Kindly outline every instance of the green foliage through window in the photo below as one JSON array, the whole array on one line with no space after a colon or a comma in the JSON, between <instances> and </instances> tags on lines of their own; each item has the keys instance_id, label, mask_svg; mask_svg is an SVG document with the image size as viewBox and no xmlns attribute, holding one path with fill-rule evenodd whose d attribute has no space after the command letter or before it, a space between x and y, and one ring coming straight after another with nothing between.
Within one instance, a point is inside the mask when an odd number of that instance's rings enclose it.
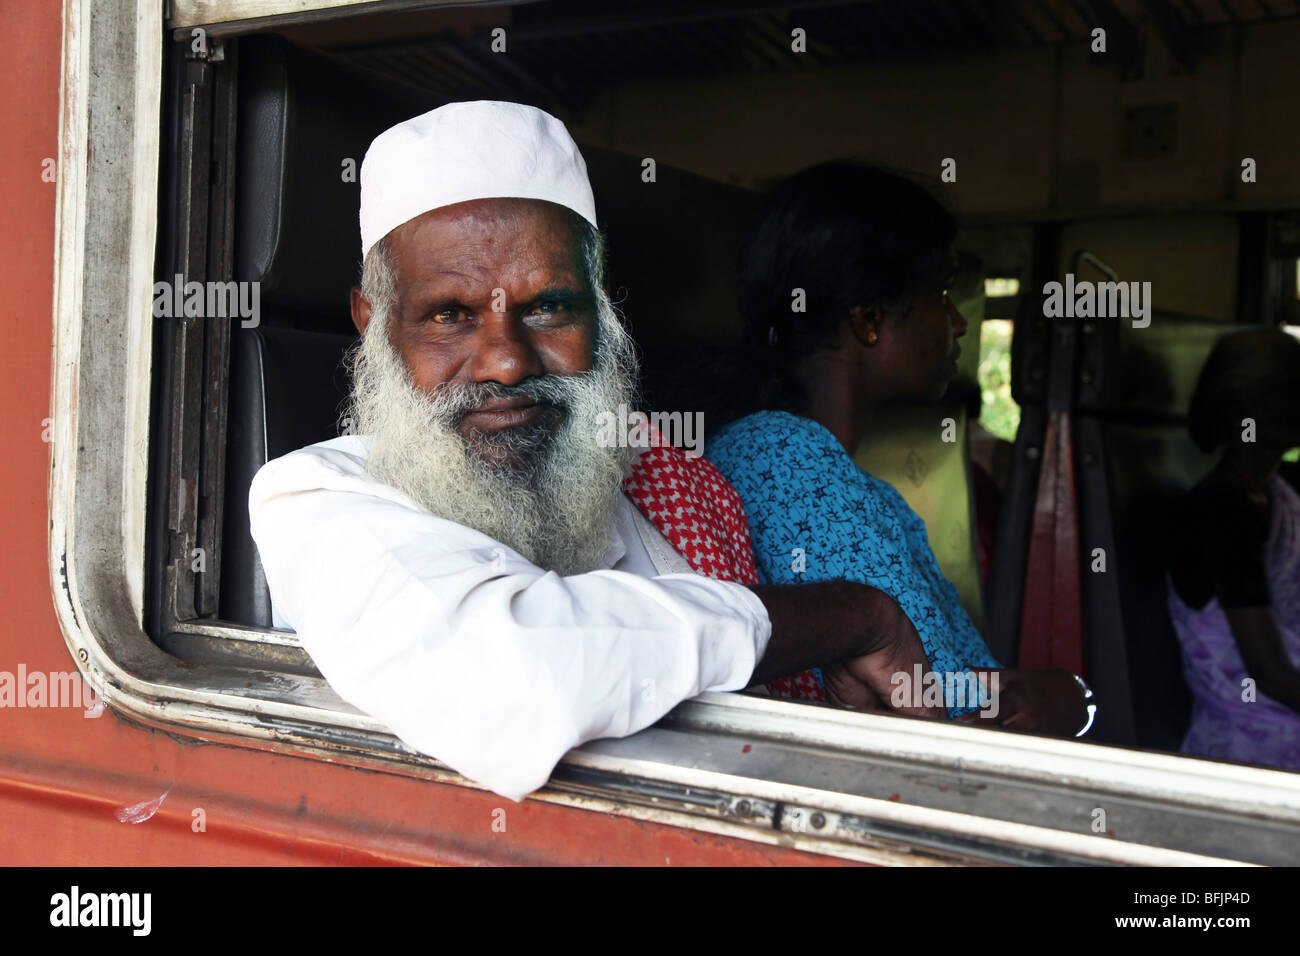
<instances>
[{"instance_id":1,"label":"green foliage through window","mask_svg":"<svg viewBox=\"0 0 1300 956\"><path fill-rule=\"evenodd\" d=\"M981 324L980 337L980 357L978 369L978 380L982 395L982 408L980 422L989 433L1008 441L1014 441L1020 420L1020 411L1011 394L1011 340L1013 323L1009 320L988 319Z\"/></svg>"}]
</instances>

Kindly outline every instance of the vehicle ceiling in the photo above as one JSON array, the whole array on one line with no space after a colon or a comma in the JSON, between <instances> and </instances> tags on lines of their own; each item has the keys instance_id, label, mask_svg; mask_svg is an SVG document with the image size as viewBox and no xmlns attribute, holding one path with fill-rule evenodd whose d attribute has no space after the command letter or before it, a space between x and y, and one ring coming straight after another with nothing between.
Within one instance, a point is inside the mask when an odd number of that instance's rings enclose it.
<instances>
[{"instance_id":1,"label":"vehicle ceiling","mask_svg":"<svg viewBox=\"0 0 1300 956\"><path fill-rule=\"evenodd\" d=\"M502 7L444 9L323 23L284 31L290 39L337 53L362 66L457 99L503 96L557 111L582 111L601 88L617 83L695 76L804 71L858 65L867 60L1011 50L1071 43L1087 39L1097 24L1106 27L1110 49L1126 67L1139 70L1147 25L1183 69L1193 69L1210 27L1288 19L1300 13L1296 0L924 0L901 3L830 0L746 3L735 0L662 0L631 9L603 0L553 0ZM508 63L472 38L504 22L510 26ZM807 55L789 57L790 32L797 26L807 30Z\"/></svg>"}]
</instances>

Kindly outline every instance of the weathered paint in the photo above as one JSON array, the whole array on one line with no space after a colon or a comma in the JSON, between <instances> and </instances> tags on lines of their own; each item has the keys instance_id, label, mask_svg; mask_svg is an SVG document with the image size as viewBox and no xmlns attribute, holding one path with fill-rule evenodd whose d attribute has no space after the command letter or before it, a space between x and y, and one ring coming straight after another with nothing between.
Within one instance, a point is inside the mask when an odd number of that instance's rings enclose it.
<instances>
[{"instance_id":1,"label":"weathered paint","mask_svg":"<svg viewBox=\"0 0 1300 956\"><path fill-rule=\"evenodd\" d=\"M517 805L481 790L181 738L126 723L111 712L90 719L77 709L2 708L0 723L0 864L198 864L552 863L567 864L816 864L840 861L736 838L533 801ZM42 160L57 156L62 18L59 5L39 0L10 0L0 32L0 96L6 133L0 143L0 174L5 184L0 215L6 308L0 318L5 344L0 390L6 441L0 461L0 571L5 623L0 632L0 671L75 672L76 668L55 618L46 563L50 447L41 439L45 419L62 411L51 406L53 256L56 183L41 182ZM504 833L491 825L505 810ZM205 832L195 832L200 809Z\"/></svg>"}]
</instances>

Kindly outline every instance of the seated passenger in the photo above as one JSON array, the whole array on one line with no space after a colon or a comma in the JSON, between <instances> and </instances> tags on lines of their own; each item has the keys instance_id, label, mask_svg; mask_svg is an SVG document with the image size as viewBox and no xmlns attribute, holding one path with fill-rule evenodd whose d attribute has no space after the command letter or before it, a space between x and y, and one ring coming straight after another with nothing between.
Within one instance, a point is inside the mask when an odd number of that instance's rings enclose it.
<instances>
[{"instance_id":1,"label":"seated passenger","mask_svg":"<svg viewBox=\"0 0 1300 956\"><path fill-rule=\"evenodd\" d=\"M1092 723L1086 686L1070 672L1001 670L936 563L923 521L891 486L860 470L851 457L878 411L892 403L937 402L954 376L965 321L946 296L956 268L954 218L921 187L889 172L849 163L829 163L802 172L777 186L762 210L741 254L740 305L746 324L742 386L759 410L722 428L707 442L706 454L743 497L761 581L778 584L845 579L868 583L894 596L915 625L937 675L942 675L950 716L993 721L1009 728L1061 735L1081 734ZM887 703L835 664L821 672L833 699L869 710ZM997 713L972 714L974 703L957 675L997 672Z\"/></svg>"},{"instance_id":2,"label":"seated passenger","mask_svg":"<svg viewBox=\"0 0 1300 956\"><path fill-rule=\"evenodd\" d=\"M928 665L915 630L893 599L854 581L789 588L751 587L698 574L754 580L740 501L708 463L665 447L643 453L598 439L600 416L633 404L635 353L603 289L601 246L585 164L563 125L547 114L515 103L454 103L402 123L375 138L361 171L362 285L352 293L352 318L363 338L355 357L352 417L359 432L296 451L262 467L250 489L250 517L278 621L290 625L329 684L349 703L381 720L408 744L514 800L541 786L565 751L592 738L628 735L656 721L679 702L707 690L734 690L834 660L883 693L894 670ZM942 716L935 708L902 706L903 714Z\"/></svg>"},{"instance_id":3,"label":"seated passenger","mask_svg":"<svg viewBox=\"0 0 1300 956\"><path fill-rule=\"evenodd\" d=\"M1300 770L1300 494L1277 474L1283 453L1300 444L1300 343L1282 331L1250 331L1227 335L1216 344L1199 377L1189 411L1189 433L1203 452L1222 451L1217 467L1183 498L1171 535L1169 607L1182 650L1185 677L1193 698L1191 722L1181 748L1187 754Z\"/></svg>"}]
</instances>

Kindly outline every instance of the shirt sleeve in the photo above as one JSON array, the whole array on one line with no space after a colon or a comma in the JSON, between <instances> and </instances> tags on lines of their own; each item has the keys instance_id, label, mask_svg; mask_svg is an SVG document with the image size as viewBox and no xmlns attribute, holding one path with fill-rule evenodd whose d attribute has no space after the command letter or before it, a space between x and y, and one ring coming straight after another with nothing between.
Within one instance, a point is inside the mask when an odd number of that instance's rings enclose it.
<instances>
[{"instance_id":1,"label":"shirt sleeve","mask_svg":"<svg viewBox=\"0 0 1300 956\"><path fill-rule=\"evenodd\" d=\"M465 527L434 517L394 490L358 473L351 455L311 449L271 462L258 473L249 492L251 524L272 596L322 674L344 700L386 723L401 740L504 796L518 800L543 784L566 751L593 738L624 736L651 725L680 701L706 692L745 688L770 636L770 621L762 604L748 588L689 573L648 578L612 570L563 577L540 569L506 546Z\"/></svg>"}]
</instances>

